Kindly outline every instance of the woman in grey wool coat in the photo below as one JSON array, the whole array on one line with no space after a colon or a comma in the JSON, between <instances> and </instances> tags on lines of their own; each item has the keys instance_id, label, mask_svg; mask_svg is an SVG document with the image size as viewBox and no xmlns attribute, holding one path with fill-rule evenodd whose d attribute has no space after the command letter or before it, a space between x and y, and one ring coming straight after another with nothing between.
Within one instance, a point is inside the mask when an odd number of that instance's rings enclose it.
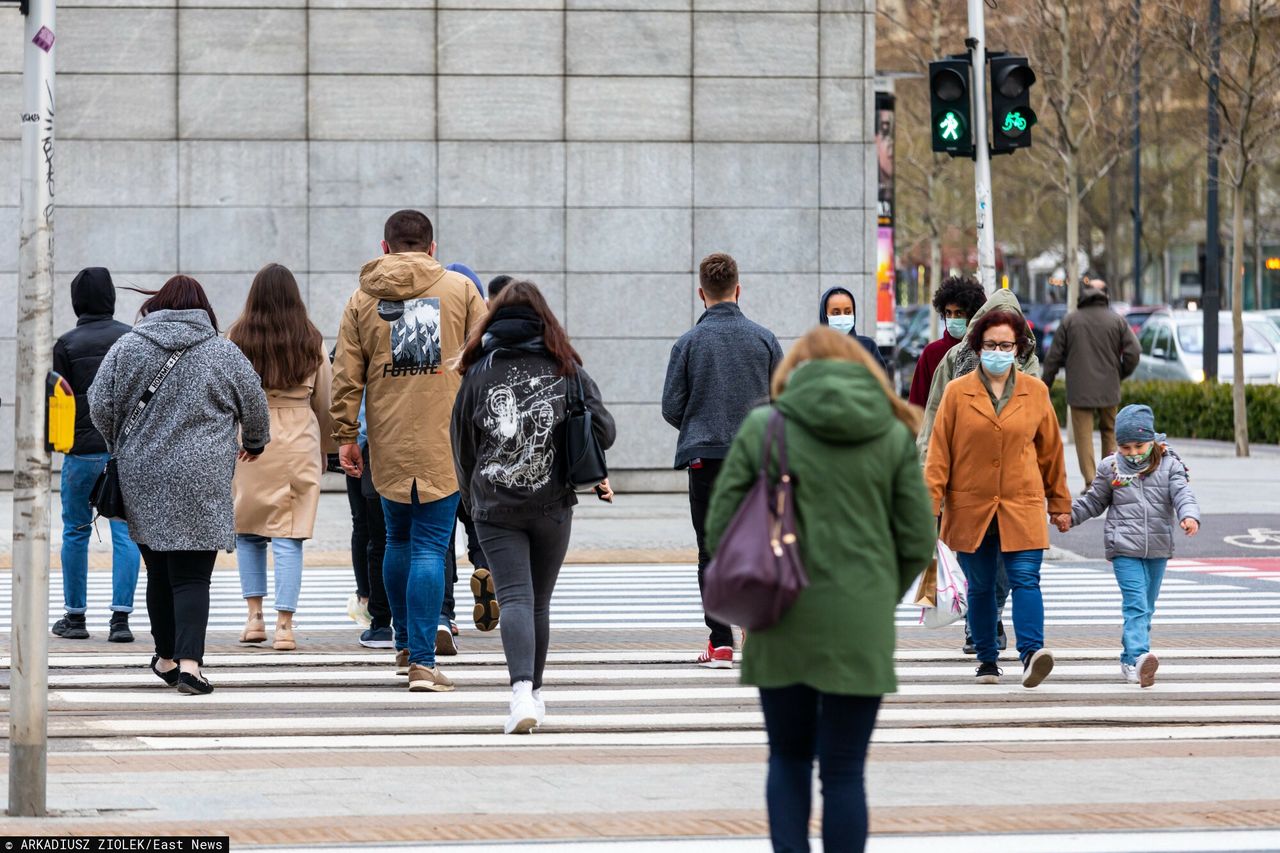
<instances>
[{"instance_id":1,"label":"woman in grey wool coat","mask_svg":"<svg viewBox=\"0 0 1280 853\"><path fill-rule=\"evenodd\" d=\"M156 649L150 668L166 683L187 694L208 694L214 689L200 672L209 612L210 579L218 550L234 551L235 536L232 482L236 460L255 461L269 441L269 409L258 375L236 345L218 336L216 317L204 291L196 279L179 275L171 279L142 305L140 322L110 348L89 391L91 416L117 463L130 534L139 547L147 570L147 608ZM126 437L124 429L143 395L172 354L183 351Z\"/></svg>"}]
</instances>

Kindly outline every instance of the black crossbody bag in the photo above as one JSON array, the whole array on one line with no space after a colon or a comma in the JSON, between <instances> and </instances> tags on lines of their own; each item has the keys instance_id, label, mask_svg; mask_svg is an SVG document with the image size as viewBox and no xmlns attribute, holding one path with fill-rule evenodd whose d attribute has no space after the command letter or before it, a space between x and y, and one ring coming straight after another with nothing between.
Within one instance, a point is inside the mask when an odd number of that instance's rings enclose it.
<instances>
[{"instance_id":1,"label":"black crossbody bag","mask_svg":"<svg viewBox=\"0 0 1280 853\"><path fill-rule=\"evenodd\" d=\"M567 478L569 487L574 490L591 488L607 479L608 475L605 456L594 433L592 415L585 405L585 393L580 374L575 371L574 377L565 377L567 414L565 429L565 455L567 466Z\"/></svg>"},{"instance_id":2,"label":"black crossbody bag","mask_svg":"<svg viewBox=\"0 0 1280 853\"><path fill-rule=\"evenodd\" d=\"M113 453L98 478L91 493L90 502L100 517L115 521L126 521L126 509L118 473L116 454ZM161 384L185 352L186 347L173 353L151 382L138 401L115 444L117 451L140 420L142 415Z\"/></svg>"}]
</instances>

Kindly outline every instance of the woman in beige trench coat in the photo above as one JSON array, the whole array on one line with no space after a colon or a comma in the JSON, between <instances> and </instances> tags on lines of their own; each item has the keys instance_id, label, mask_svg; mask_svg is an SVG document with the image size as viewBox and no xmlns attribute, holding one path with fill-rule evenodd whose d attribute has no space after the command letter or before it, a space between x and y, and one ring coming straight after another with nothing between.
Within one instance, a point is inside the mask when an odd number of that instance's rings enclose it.
<instances>
[{"instance_id":1,"label":"woman in beige trench coat","mask_svg":"<svg viewBox=\"0 0 1280 853\"><path fill-rule=\"evenodd\" d=\"M292 622L301 586L303 540L313 537L325 453L334 451L329 416L331 368L324 351L322 335L309 319L295 279L287 267L270 263L256 274L242 315L228 331L228 337L242 349L260 375L270 410L272 443L253 465L238 466L233 482L239 573L249 615L240 641L248 644L267 640L262 603L267 591L266 554L269 544L273 553L276 623L272 647L278 650L296 649Z\"/></svg>"}]
</instances>

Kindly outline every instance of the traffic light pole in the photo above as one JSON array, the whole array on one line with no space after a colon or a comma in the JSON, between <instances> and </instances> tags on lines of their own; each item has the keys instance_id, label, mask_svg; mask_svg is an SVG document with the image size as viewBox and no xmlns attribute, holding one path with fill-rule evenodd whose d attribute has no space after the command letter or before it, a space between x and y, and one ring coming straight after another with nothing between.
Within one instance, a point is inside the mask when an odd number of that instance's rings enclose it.
<instances>
[{"instance_id":1,"label":"traffic light pole","mask_svg":"<svg viewBox=\"0 0 1280 853\"><path fill-rule=\"evenodd\" d=\"M17 307L17 349L13 510L12 618L9 741L9 816L44 816L46 810L48 638L48 600L50 545L50 453L47 448L45 417L46 377L51 368L52 324L54 154L54 64L55 0L30 0L25 19L22 126L21 211L19 243L19 295Z\"/></svg>"},{"instance_id":2,"label":"traffic light pole","mask_svg":"<svg viewBox=\"0 0 1280 853\"><path fill-rule=\"evenodd\" d=\"M968 0L968 22L970 35L966 42L971 54L972 80L972 117L975 165L976 223L979 279L989 295L999 288L996 278L994 230L992 207L990 152L988 133L988 110L984 0Z\"/></svg>"}]
</instances>

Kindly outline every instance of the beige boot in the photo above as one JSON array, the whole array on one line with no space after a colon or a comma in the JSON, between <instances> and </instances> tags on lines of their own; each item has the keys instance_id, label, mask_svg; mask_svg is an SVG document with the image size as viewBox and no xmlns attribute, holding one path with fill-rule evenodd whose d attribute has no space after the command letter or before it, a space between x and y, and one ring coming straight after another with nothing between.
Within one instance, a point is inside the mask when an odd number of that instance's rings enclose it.
<instances>
[{"instance_id":1,"label":"beige boot","mask_svg":"<svg viewBox=\"0 0 1280 853\"><path fill-rule=\"evenodd\" d=\"M267 638L264 619L261 611L250 613L239 641L242 643L254 643L265 642Z\"/></svg>"},{"instance_id":2,"label":"beige boot","mask_svg":"<svg viewBox=\"0 0 1280 853\"><path fill-rule=\"evenodd\" d=\"M285 617L276 624L272 646L274 650L295 650L296 646L291 619L291 614L286 614L282 613L280 617Z\"/></svg>"}]
</instances>

